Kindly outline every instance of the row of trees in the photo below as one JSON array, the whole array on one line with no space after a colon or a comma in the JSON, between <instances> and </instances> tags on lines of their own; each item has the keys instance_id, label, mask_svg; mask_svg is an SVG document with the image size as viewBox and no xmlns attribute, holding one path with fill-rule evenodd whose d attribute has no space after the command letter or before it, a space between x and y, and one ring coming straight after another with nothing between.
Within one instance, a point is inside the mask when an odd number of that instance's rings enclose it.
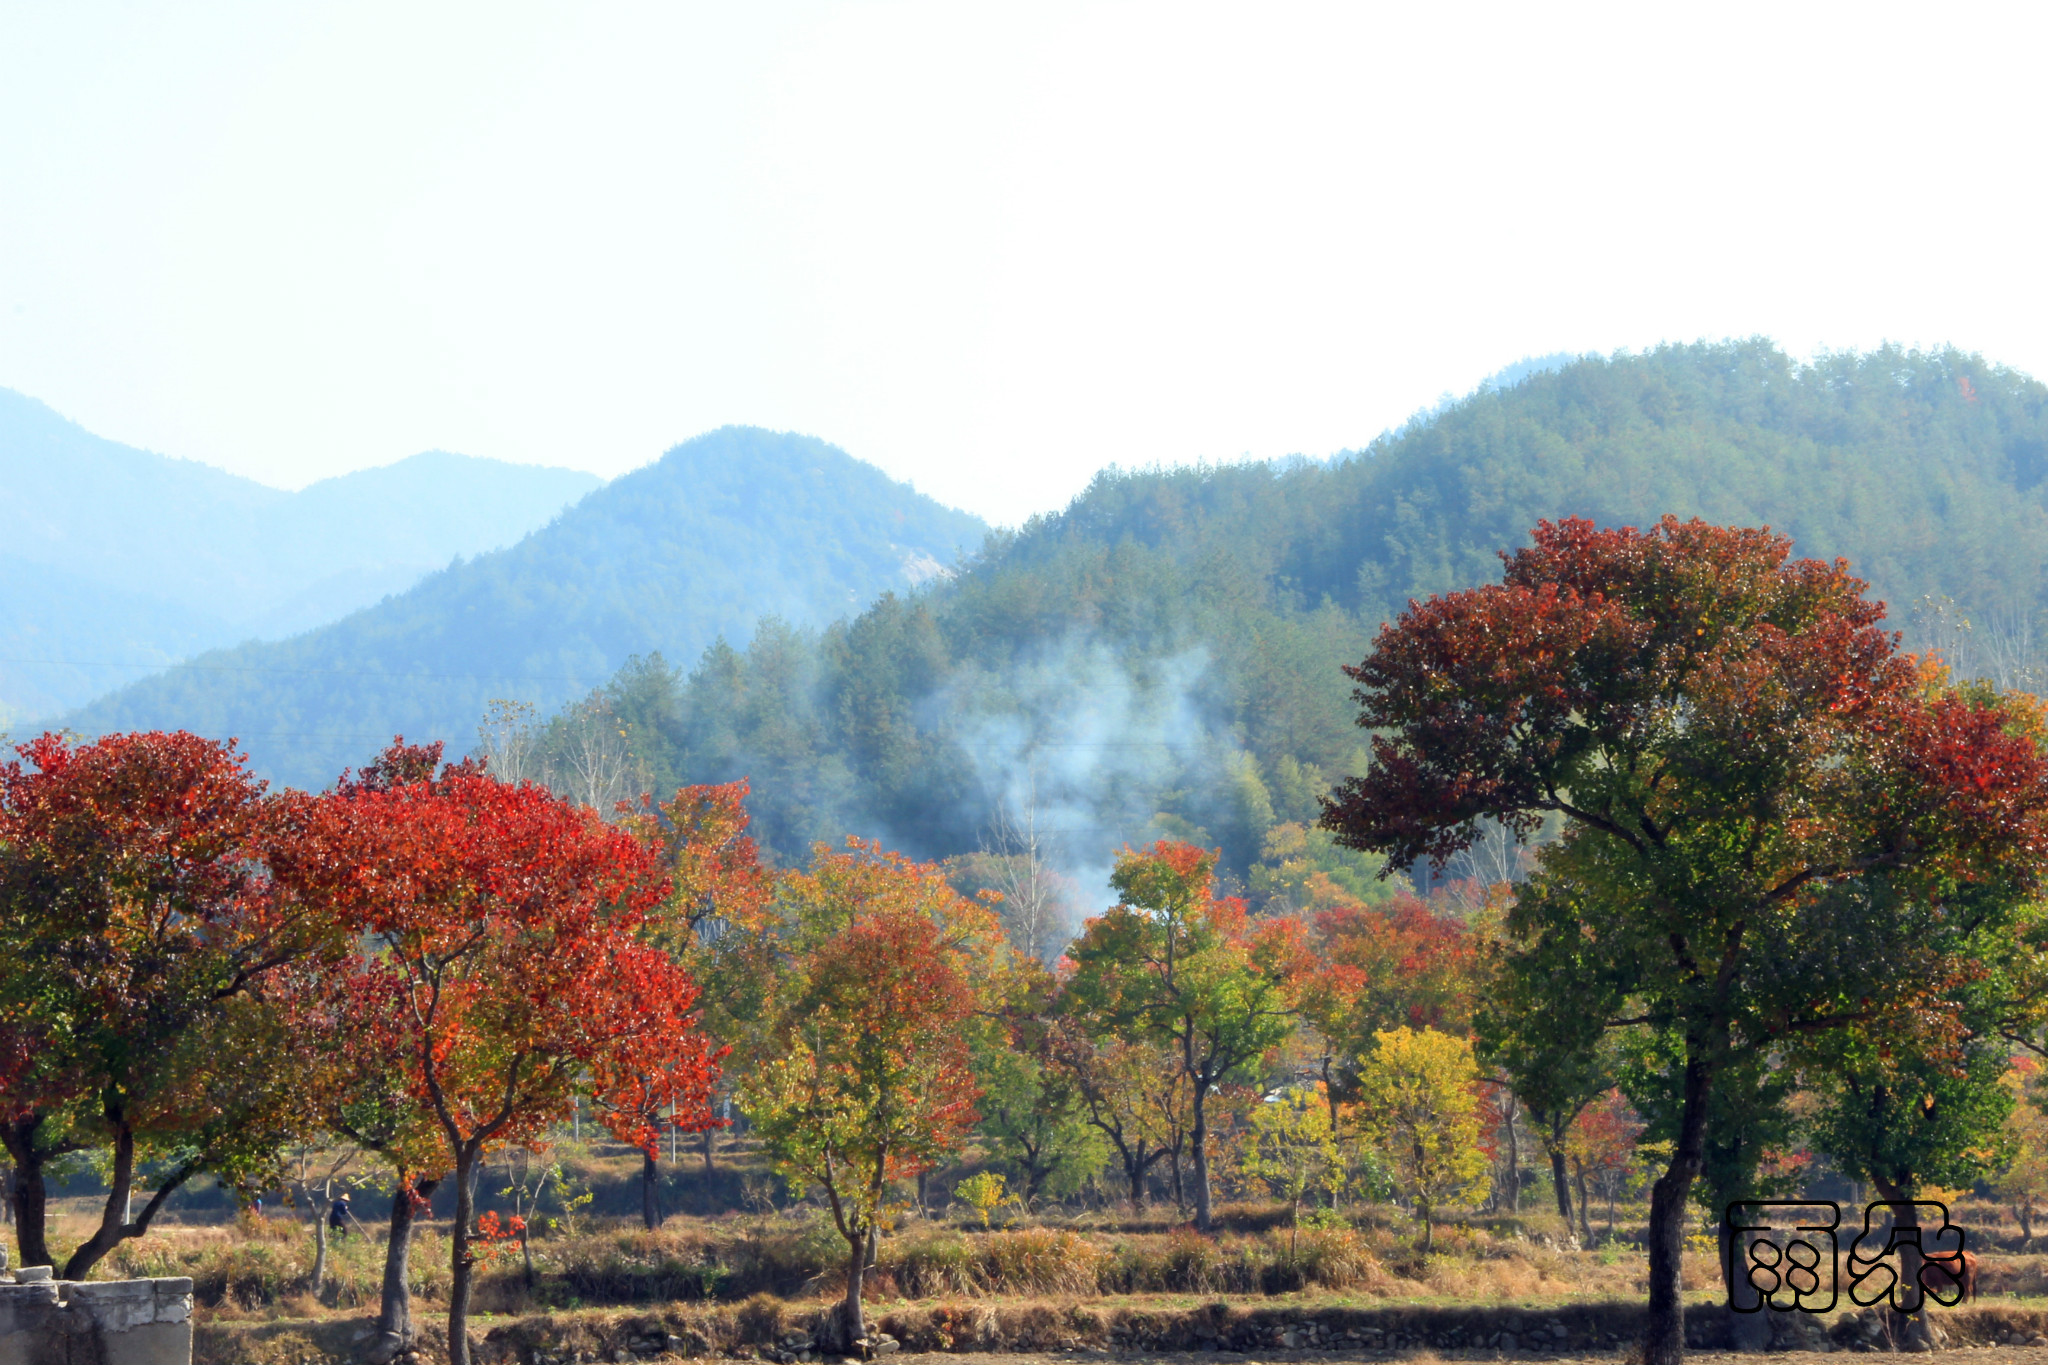
<instances>
[{"instance_id":1,"label":"row of trees","mask_svg":"<svg viewBox=\"0 0 2048 1365\"><path fill-rule=\"evenodd\" d=\"M2048 845L2048 727L2037 704L1904 656L1846 567L1791 560L1781 537L1669 520L1647 533L1544 523L1498 584L1414 604L1352 672L1374 759L1327 802L1319 833L1396 865L1492 862L1530 875L1441 914L1411 897L1373 906L1331 893L1305 831L1258 916L1218 887L1216 853L1169 840L1118 858L1115 907L1088 921L1051 970L1006 938L993 894L964 895L942 869L858 841L778 871L747 835L746 785L699 786L601 818L594 810L402 743L325 795L262 794L221 745L163 734L28 745L0 788L0 1095L25 1259L45 1262L40 1170L62 1150L110 1151L114 1178L102 1226L66 1267L79 1274L200 1170L254 1182L290 1140L331 1133L385 1155L398 1175L384 1325L402 1342L406 1222L439 1179L458 1181L451 1343L460 1362L473 1248L468 1172L494 1146L539 1140L580 1096L654 1163L656 1126L706 1127L715 1088L729 1089L795 1187L816 1192L849 1248L842 1340L862 1341L861 1285L893 1193L976 1140L1037 1194L1108 1153L1138 1204L1163 1161L1208 1229L1217 1153L1297 1205L1374 1159L1428 1219L1441 1201L1475 1198L1495 1146L1528 1127L1550 1160L1561 1212L1644 1131L1665 1166L1651 1190L1649 1360L1676 1361L1684 1342L1677 1267L1690 1203L1767 1191L1801 1141L1891 1198L1983 1174L2011 1108L2012 1050L2040 1046L2044 924L2033 904ZM168 1172L140 1215L121 1212L143 1155ZM1546 837L1531 866L1502 842ZM1510 1150L1506 1197L1519 1199L1521 1162Z\"/></svg>"},{"instance_id":2,"label":"row of trees","mask_svg":"<svg viewBox=\"0 0 2048 1365\"><path fill-rule=\"evenodd\" d=\"M281 1182L280 1157L295 1142L338 1136L386 1159L396 1182L382 1324L392 1353L410 1337L407 1262L412 1221L440 1180L456 1183L450 1346L459 1365L476 1251L471 1174L487 1151L539 1139L585 1095L623 1139L651 1146L657 1114L705 1125L718 1052L696 1023L697 990L686 971L647 936L670 891L660 848L530 785L499 782L473 763L439 766L439 748L393 747L323 795L263 792L229 747L187 734L142 733L79 744L44 735L0 773L0 1116L23 1263L51 1265L45 1171L67 1152L96 1152L107 1158L109 1190L97 1228L64 1261L63 1276L81 1279L120 1241L142 1235L173 1193L204 1172L256 1190ZM156 1187L138 1208L131 1197L145 1163Z\"/></svg>"}]
</instances>

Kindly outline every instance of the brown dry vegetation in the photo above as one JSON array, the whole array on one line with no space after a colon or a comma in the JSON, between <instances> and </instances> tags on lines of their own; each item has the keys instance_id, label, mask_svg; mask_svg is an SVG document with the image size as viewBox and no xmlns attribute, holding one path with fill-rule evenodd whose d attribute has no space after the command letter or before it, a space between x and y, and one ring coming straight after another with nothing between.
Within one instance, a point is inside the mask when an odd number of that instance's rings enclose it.
<instances>
[{"instance_id":1,"label":"brown dry vegetation","mask_svg":"<svg viewBox=\"0 0 2048 1365\"><path fill-rule=\"evenodd\" d=\"M1392 1207L1354 1208L1346 1226L1290 1231L1284 1207L1224 1205L1217 1235L1200 1237L1167 1210L1142 1219L1114 1209L1057 1211L985 1233L976 1221L905 1218L882 1243L869 1294L875 1319L914 1352L1112 1351L1122 1355L1207 1349L1288 1358L1291 1330L1305 1352L1413 1356L1497 1353L1500 1332L1551 1352L1620 1350L1630 1337L1645 1290L1640 1208L1622 1207L1611 1243L1584 1251L1570 1244L1555 1213L1456 1217L1440 1225L1432 1257L1414 1254L1414 1223ZM642 1357L658 1337L669 1354L791 1356L836 1292L843 1246L817 1210L756 1202L757 1213L672 1218L651 1234L619 1216L585 1216L532 1242L532 1280L513 1247L482 1273L475 1305L481 1358L502 1365L563 1365ZM309 1291L314 1237L302 1214L274 1209L269 1217L169 1222L114 1251L104 1276L188 1275L196 1282L201 1365L307 1365L348 1359L375 1303L384 1252L380 1228L334 1241L323 1291ZM2048 1256L2020 1249L2018 1232L1994 1206L1965 1204L1955 1214L1984 1254L1980 1281L1990 1301L1952 1316L1958 1344L2002 1343L2048 1330ZM446 1226L424 1225L412 1261L417 1306L432 1359L436 1316L448 1293ZM1686 1283L1703 1309L1718 1299L1719 1269L1707 1254L1687 1258ZM67 1204L57 1241L83 1233L88 1202ZM374 1194L359 1201L365 1218L383 1203ZM1707 1325L1719 1309L1693 1315Z\"/></svg>"}]
</instances>

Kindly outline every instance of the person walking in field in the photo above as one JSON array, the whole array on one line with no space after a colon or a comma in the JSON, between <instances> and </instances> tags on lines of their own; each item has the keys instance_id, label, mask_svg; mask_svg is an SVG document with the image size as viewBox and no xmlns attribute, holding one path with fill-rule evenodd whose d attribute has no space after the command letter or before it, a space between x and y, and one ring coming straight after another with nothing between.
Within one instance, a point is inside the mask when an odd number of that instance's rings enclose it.
<instances>
[{"instance_id":1,"label":"person walking in field","mask_svg":"<svg viewBox=\"0 0 2048 1365\"><path fill-rule=\"evenodd\" d=\"M329 1216L329 1226L337 1236L346 1234L352 1215L348 1196L343 1194L336 1197L332 1203Z\"/></svg>"}]
</instances>

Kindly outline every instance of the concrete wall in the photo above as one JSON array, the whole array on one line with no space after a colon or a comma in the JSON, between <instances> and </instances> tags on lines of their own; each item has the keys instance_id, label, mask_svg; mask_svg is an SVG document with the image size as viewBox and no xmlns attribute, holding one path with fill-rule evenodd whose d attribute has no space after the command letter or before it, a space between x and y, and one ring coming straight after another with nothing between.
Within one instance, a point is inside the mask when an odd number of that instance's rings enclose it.
<instances>
[{"instance_id":1,"label":"concrete wall","mask_svg":"<svg viewBox=\"0 0 2048 1365\"><path fill-rule=\"evenodd\" d=\"M183 1278L105 1282L66 1282L47 1279L24 1283L0 1283L0 1365L190 1365L192 1353L192 1280Z\"/></svg>"}]
</instances>

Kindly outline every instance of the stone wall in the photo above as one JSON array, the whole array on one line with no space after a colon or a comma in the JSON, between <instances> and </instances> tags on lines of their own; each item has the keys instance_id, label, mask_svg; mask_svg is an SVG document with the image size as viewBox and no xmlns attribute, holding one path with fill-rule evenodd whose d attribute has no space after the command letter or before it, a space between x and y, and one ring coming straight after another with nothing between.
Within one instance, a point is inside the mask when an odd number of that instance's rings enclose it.
<instances>
[{"instance_id":1,"label":"stone wall","mask_svg":"<svg viewBox=\"0 0 2048 1365\"><path fill-rule=\"evenodd\" d=\"M47 1270L23 1272L19 1282L0 1281L0 1365L191 1365L193 1281L179 1278L102 1282L69 1282L50 1279Z\"/></svg>"}]
</instances>

